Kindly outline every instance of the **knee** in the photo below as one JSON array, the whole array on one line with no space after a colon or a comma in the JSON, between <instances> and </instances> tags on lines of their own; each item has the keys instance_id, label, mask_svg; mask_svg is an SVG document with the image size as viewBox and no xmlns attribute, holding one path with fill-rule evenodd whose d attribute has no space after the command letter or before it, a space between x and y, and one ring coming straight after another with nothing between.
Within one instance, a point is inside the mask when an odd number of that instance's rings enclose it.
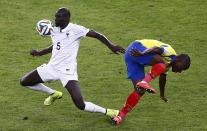
<instances>
[{"instance_id":1,"label":"knee","mask_svg":"<svg viewBox=\"0 0 207 131\"><path fill-rule=\"evenodd\" d=\"M27 83L24 78L21 78L20 81L20 85L23 86L27 86Z\"/></svg>"},{"instance_id":2,"label":"knee","mask_svg":"<svg viewBox=\"0 0 207 131\"><path fill-rule=\"evenodd\" d=\"M143 96L145 94L146 90L142 88L138 87L136 87L135 90L139 95Z\"/></svg>"},{"instance_id":3,"label":"knee","mask_svg":"<svg viewBox=\"0 0 207 131\"><path fill-rule=\"evenodd\" d=\"M83 103L75 103L76 107L81 110L84 110L85 108L85 104Z\"/></svg>"}]
</instances>

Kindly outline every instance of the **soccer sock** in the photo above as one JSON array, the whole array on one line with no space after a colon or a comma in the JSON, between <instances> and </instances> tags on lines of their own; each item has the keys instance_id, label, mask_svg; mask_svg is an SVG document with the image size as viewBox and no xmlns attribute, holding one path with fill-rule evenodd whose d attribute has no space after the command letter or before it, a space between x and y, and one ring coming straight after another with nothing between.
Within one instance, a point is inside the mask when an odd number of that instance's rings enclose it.
<instances>
[{"instance_id":1,"label":"soccer sock","mask_svg":"<svg viewBox=\"0 0 207 131\"><path fill-rule=\"evenodd\" d=\"M29 88L33 90L40 91L44 92L49 94L49 95L54 93L56 91L48 87L43 84L40 83L32 86L26 86Z\"/></svg>"},{"instance_id":2,"label":"soccer sock","mask_svg":"<svg viewBox=\"0 0 207 131\"><path fill-rule=\"evenodd\" d=\"M138 102L141 97L141 95L140 95L136 92L135 91L131 93L128 97L123 108L121 110L119 114L119 116L123 119L127 113L131 111L135 106Z\"/></svg>"},{"instance_id":3,"label":"soccer sock","mask_svg":"<svg viewBox=\"0 0 207 131\"><path fill-rule=\"evenodd\" d=\"M83 110L90 112L96 112L105 114L106 113L106 109L100 106L94 104L90 102L85 102L85 109Z\"/></svg>"},{"instance_id":4,"label":"soccer sock","mask_svg":"<svg viewBox=\"0 0 207 131\"><path fill-rule=\"evenodd\" d=\"M147 82L148 83L152 81L152 79L153 79L158 76L165 71L166 67L166 65L162 63L158 63L158 64L153 65L151 69L150 73L148 73L142 81L143 82Z\"/></svg>"},{"instance_id":5,"label":"soccer sock","mask_svg":"<svg viewBox=\"0 0 207 131\"><path fill-rule=\"evenodd\" d=\"M142 82L146 82L147 83L151 82L153 78L152 78L150 74L151 73L147 74L143 80L142 81Z\"/></svg>"}]
</instances>

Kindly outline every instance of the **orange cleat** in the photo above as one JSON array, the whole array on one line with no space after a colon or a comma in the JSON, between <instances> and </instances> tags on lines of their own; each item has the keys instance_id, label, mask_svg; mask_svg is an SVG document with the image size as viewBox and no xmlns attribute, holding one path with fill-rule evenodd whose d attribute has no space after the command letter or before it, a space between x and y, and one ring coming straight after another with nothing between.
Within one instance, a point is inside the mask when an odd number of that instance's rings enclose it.
<instances>
[{"instance_id":1,"label":"orange cleat","mask_svg":"<svg viewBox=\"0 0 207 131\"><path fill-rule=\"evenodd\" d=\"M156 93L156 90L153 88L147 83L142 82L138 82L137 85L139 87L140 87L144 89L149 93Z\"/></svg>"}]
</instances>

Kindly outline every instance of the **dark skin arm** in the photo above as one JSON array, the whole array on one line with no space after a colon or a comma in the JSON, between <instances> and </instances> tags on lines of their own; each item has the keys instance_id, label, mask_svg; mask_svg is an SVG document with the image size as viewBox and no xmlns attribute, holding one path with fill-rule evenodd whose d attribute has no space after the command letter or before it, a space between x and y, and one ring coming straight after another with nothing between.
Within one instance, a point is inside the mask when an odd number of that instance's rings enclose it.
<instances>
[{"instance_id":1,"label":"dark skin arm","mask_svg":"<svg viewBox=\"0 0 207 131\"><path fill-rule=\"evenodd\" d=\"M35 50L32 50L30 51L30 55L35 56L40 56L45 55L52 52L53 45L52 45L48 47L39 51Z\"/></svg>"},{"instance_id":2,"label":"dark skin arm","mask_svg":"<svg viewBox=\"0 0 207 131\"><path fill-rule=\"evenodd\" d=\"M125 53L125 49L118 45L113 45L112 42L108 40L105 36L100 33L97 32L93 30L90 30L87 34L86 36L98 39L100 41L106 45L113 53L117 54L121 53Z\"/></svg>"},{"instance_id":3,"label":"dark skin arm","mask_svg":"<svg viewBox=\"0 0 207 131\"><path fill-rule=\"evenodd\" d=\"M132 52L131 50L130 55L135 57L142 56L148 54L159 54L160 55L162 51L163 50L159 47L154 46L154 47L148 49L142 52L141 52L136 49L132 49Z\"/></svg>"},{"instance_id":4,"label":"dark skin arm","mask_svg":"<svg viewBox=\"0 0 207 131\"><path fill-rule=\"evenodd\" d=\"M161 74L159 78L159 83L160 93L160 97L163 101L167 102L168 101L166 97L165 99L165 91L166 79L167 75L165 74Z\"/></svg>"}]
</instances>

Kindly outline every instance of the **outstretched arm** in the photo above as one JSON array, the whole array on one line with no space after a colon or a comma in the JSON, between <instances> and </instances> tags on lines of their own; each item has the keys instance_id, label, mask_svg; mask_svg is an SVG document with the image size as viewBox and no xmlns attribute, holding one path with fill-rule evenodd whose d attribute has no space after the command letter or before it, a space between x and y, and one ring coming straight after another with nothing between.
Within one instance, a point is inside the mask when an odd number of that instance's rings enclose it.
<instances>
[{"instance_id":1,"label":"outstretched arm","mask_svg":"<svg viewBox=\"0 0 207 131\"><path fill-rule=\"evenodd\" d=\"M113 45L111 41L110 41L102 34L93 30L90 30L86 35L86 36L98 39L100 41L106 45L109 49L112 49L110 50L116 54L123 53L125 53L125 49L118 45Z\"/></svg>"},{"instance_id":2,"label":"outstretched arm","mask_svg":"<svg viewBox=\"0 0 207 131\"><path fill-rule=\"evenodd\" d=\"M52 52L53 45L52 45L48 47L39 51L35 50L31 50L30 53L30 55L35 56L41 56Z\"/></svg>"},{"instance_id":3,"label":"outstretched arm","mask_svg":"<svg viewBox=\"0 0 207 131\"><path fill-rule=\"evenodd\" d=\"M141 52L136 49L132 49L132 51L130 53L131 55L136 57L148 54L162 54L163 51L162 48L154 46L154 47L144 50L146 51Z\"/></svg>"},{"instance_id":4,"label":"outstretched arm","mask_svg":"<svg viewBox=\"0 0 207 131\"><path fill-rule=\"evenodd\" d=\"M167 74L162 73L159 78L159 82L160 94L160 98L166 102L168 101L166 97L165 99L165 90L166 80Z\"/></svg>"}]
</instances>

